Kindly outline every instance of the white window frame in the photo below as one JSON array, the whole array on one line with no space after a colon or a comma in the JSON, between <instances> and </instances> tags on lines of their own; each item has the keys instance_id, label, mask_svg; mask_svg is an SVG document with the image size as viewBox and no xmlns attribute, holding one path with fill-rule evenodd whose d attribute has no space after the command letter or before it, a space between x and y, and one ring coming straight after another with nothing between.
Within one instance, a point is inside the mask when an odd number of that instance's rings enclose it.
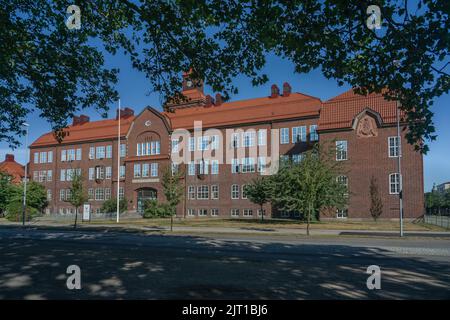
<instances>
[{"instance_id":1,"label":"white window frame","mask_svg":"<svg viewBox=\"0 0 450 320\"><path fill-rule=\"evenodd\" d=\"M400 151L400 147L399 140L400 140L398 136L391 136L389 137L388 138L388 154L389 158L395 158L399 157Z\"/></svg>"},{"instance_id":2,"label":"white window frame","mask_svg":"<svg viewBox=\"0 0 450 320\"><path fill-rule=\"evenodd\" d=\"M150 173L151 177L158 177L158 167L159 169L158 163L151 163L150 168Z\"/></svg>"},{"instance_id":3,"label":"white window frame","mask_svg":"<svg viewBox=\"0 0 450 320\"><path fill-rule=\"evenodd\" d=\"M196 193L195 186L191 185L189 186L188 187L188 200L195 200L196 196Z\"/></svg>"},{"instance_id":4,"label":"white window frame","mask_svg":"<svg viewBox=\"0 0 450 320\"><path fill-rule=\"evenodd\" d=\"M399 174L400 173L393 173L389 174L389 194L393 195L397 195L400 193L401 189L401 178ZM395 181L392 180L395 179Z\"/></svg>"},{"instance_id":5,"label":"white window frame","mask_svg":"<svg viewBox=\"0 0 450 320\"><path fill-rule=\"evenodd\" d=\"M234 200L238 200L240 197L240 188L238 184L235 184L231 185L231 199Z\"/></svg>"},{"instance_id":6,"label":"white window frame","mask_svg":"<svg viewBox=\"0 0 450 320\"><path fill-rule=\"evenodd\" d=\"M218 200L219 198L219 185L211 185L211 199L214 200Z\"/></svg>"},{"instance_id":7,"label":"white window frame","mask_svg":"<svg viewBox=\"0 0 450 320\"><path fill-rule=\"evenodd\" d=\"M319 136L317 132L317 127L319 126L315 125L310 125L309 129L310 131L310 141L317 141L319 140Z\"/></svg>"},{"instance_id":8,"label":"white window frame","mask_svg":"<svg viewBox=\"0 0 450 320\"><path fill-rule=\"evenodd\" d=\"M213 174L214 175L219 174L219 160L212 160L211 163L211 174Z\"/></svg>"},{"instance_id":9,"label":"white window frame","mask_svg":"<svg viewBox=\"0 0 450 320\"><path fill-rule=\"evenodd\" d=\"M280 144L289 144L290 139L289 138L289 128L281 128L280 131Z\"/></svg>"},{"instance_id":10,"label":"white window frame","mask_svg":"<svg viewBox=\"0 0 450 320\"><path fill-rule=\"evenodd\" d=\"M197 200L208 200L209 198L209 186L207 185L200 185L198 186L197 187Z\"/></svg>"},{"instance_id":11,"label":"white window frame","mask_svg":"<svg viewBox=\"0 0 450 320\"><path fill-rule=\"evenodd\" d=\"M267 143L267 129L259 129L258 132L258 146L265 146Z\"/></svg>"},{"instance_id":12,"label":"white window frame","mask_svg":"<svg viewBox=\"0 0 450 320\"><path fill-rule=\"evenodd\" d=\"M339 140L337 141L336 142L336 161L343 161L348 160L348 144L347 140Z\"/></svg>"},{"instance_id":13,"label":"white window frame","mask_svg":"<svg viewBox=\"0 0 450 320\"><path fill-rule=\"evenodd\" d=\"M233 208L231 209L230 210L230 216L233 217L239 217L240 212L238 211L241 211L237 208Z\"/></svg>"}]
</instances>

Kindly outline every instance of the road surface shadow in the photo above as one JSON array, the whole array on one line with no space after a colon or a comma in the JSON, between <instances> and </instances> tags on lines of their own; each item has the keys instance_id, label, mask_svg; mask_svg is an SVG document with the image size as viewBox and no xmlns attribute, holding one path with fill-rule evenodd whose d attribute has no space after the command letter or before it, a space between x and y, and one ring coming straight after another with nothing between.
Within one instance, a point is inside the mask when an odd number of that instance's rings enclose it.
<instances>
[{"instance_id":1,"label":"road surface shadow","mask_svg":"<svg viewBox=\"0 0 450 320\"><path fill-rule=\"evenodd\" d=\"M391 252L382 249L343 245L327 245L293 244L217 240L199 237L122 235L100 234L91 236L48 232L42 236L33 238L1 237L0 242L0 299L450 299L450 262L448 258L396 256ZM78 265L81 270L81 290L68 290L66 284L67 277L66 270L69 265ZM366 271L369 265L378 265L381 269L381 290L369 290L365 284L369 275Z\"/></svg>"}]
</instances>

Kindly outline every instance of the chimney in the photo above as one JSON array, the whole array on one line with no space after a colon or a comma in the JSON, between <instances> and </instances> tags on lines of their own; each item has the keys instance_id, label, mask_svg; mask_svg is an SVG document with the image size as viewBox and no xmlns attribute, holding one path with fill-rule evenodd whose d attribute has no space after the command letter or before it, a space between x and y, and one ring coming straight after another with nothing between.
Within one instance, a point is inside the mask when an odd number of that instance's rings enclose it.
<instances>
[{"instance_id":1,"label":"chimney","mask_svg":"<svg viewBox=\"0 0 450 320\"><path fill-rule=\"evenodd\" d=\"M288 97L291 94L292 90L292 89L289 83L288 82L284 82L283 87L283 95L284 97Z\"/></svg>"},{"instance_id":2,"label":"chimney","mask_svg":"<svg viewBox=\"0 0 450 320\"><path fill-rule=\"evenodd\" d=\"M8 162L14 162L15 160L14 155L12 154L6 154L5 157L5 161Z\"/></svg>"},{"instance_id":3,"label":"chimney","mask_svg":"<svg viewBox=\"0 0 450 320\"><path fill-rule=\"evenodd\" d=\"M271 87L271 96L269 97L273 98L277 98L278 97L280 93L279 89L277 85L273 84Z\"/></svg>"},{"instance_id":4,"label":"chimney","mask_svg":"<svg viewBox=\"0 0 450 320\"><path fill-rule=\"evenodd\" d=\"M212 106L214 103L214 99L210 96L212 95L208 95L206 96L205 107L207 107L207 108Z\"/></svg>"},{"instance_id":5,"label":"chimney","mask_svg":"<svg viewBox=\"0 0 450 320\"><path fill-rule=\"evenodd\" d=\"M126 107L125 109L121 109L120 113L121 119L126 118L127 118L134 115L134 110L130 108ZM116 120L118 120L118 110L116 110Z\"/></svg>"},{"instance_id":6,"label":"chimney","mask_svg":"<svg viewBox=\"0 0 450 320\"><path fill-rule=\"evenodd\" d=\"M215 98L215 106L219 106L222 105L223 101L222 97L220 93L216 93Z\"/></svg>"},{"instance_id":7,"label":"chimney","mask_svg":"<svg viewBox=\"0 0 450 320\"><path fill-rule=\"evenodd\" d=\"M77 116L73 116L73 120L72 125L74 126L79 125L80 121L80 118Z\"/></svg>"},{"instance_id":8,"label":"chimney","mask_svg":"<svg viewBox=\"0 0 450 320\"><path fill-rule=\"evenodd\" d=\"M79 125L81 125L89 122L90 120L90 118L88 116L84 115L80 115L79 118Z\"/></svg>"}]
</instances>

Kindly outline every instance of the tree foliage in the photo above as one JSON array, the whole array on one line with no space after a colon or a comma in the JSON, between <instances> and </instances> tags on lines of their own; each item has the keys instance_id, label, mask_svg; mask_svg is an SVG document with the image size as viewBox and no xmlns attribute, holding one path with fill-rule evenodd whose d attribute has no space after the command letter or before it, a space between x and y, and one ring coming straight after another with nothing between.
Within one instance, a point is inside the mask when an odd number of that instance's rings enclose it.
<instances>
[{"instance_id":1,"label":"tree foliage","mask_svg":"<svg viewBox=\"0 0 450 320\"><path fill-rule=\"evenodd\" d=\"M309 224L312 218L319 218L321 209L330 208L335 208L342 209L347 203L347 187L337 181L337 176L342 173L339 163L333 160L332 152L334 154L331 148L326 149L317 145L311 150L303 153L303 158L299 163L291 162L284 163L276 174L271 178L272 182L272 201L275 206L283 211L301 213L307 219L307 232L309 235Z\"/></svg>"},{"instance_id":2,"label":"tree foliage","mask_svg":"<svg viewBox=\"0 0 450 320\"><path fill-rule=\"evenodd\" d=\"M177 170L176 172L172 172L171 168L167 166L163 171L162 180L161 178L161 183L168 207L169 211L172 216L176 214L176 208L183 198L184 192L184 188L181 183L181 179L184 175L183 170Z\"/></svg>"},{"instance_id":3,"label":"tree foliage","mask_svg":"<svg viewBox=\"0 0 450 320\"><path fill-rule=\"evenodd\" d=\"M110 199L105 201L102 206L101 209L102 212L107 213L112 213L117 212L117 198L112 198ZM123 200L119 200L119 212L122 213L126 211L127 209L127 203L126 199L121 199Z\"/></svg>"},{"instance_id":4,"label":"tree foliage","mask_svg":"<svg viewBox=\"0 0 450 320\"><path fill-rule=\"evenodd\" d=\"M260 206L261 214L261 220L265 219L264 218L263 211L263 205L269 202L271 198L271 182L269 177L260 177L253 180L252 183L245 185L245 193L248 199L252 202Z\"/></svg>"},{"instance_id":5,"label":"tree foliage","mask_svg":"<svg viewBox=\"0 0 450 320\"><path fill-rule=\"evenodd\" d=\"M435 187L433 187L432 191L427 193L425 193L425 205L428 213L438 213L438 214L442 213L442 209L446 209L448 213L448 211L450 207L450 190L446 190L445 192L440 192L435 189Z\"/></svg>"},{"instance_id":6,"label":"tree foliage","mask_svg":"<svg viewBox=\"0 0 450 320\"><path fill-rule=\"evenodd\" d=\"M415 3L399 0L372 1L356 0L343 1L335 0L269 0L265 1L205 0L143 0L138 2L127 0L78 1L82 17L80 30L68 30L65 25L67 7L71 2L64 0L47 1L1 0L0 5L0 118L0 139L17 145L16 136L24 133L19 124L34 107L57 128L62 128L68 118L80 109L92 106L106 112L109 103L118 97L112 85L117 81L117 70L108 70L104 65L104 53L116 54L119 49L129 56L133 67L145 74L153 90L161 92L165 98L174 96L180 88L180 73L193 68L192 78L205 80L215 91L222 92L226 98L239 91L232 81L238 74L249 77L254 85L266 83L269 77L263 72L268 53L293 61L296 73L304 73L319 68L327 78L335 78L340 85L346 83L358 89L359 93L382 91L388 99L399 98L410 130L407 134L408 141L424 152L428 147L421 142L435 138L431 107L434 98L449 92L449 78L449 2L438 0L419 0ZM378 4L381 10L382 26L380 30L371 30L366 26L368 5Z\"/></svg>"},{"instance_id":7,"label":"tree foliage","mask_svg":"<svg viewBox=\"0 0 450 320\"><path fill-rule=\"evenodd\" d=\"M369 190L370 198L370 210L369 210L371 215L375 221L380 217L383 212L383 205L381 197L379 193L379 189L377 179L373 176L372 175L370 182Z\"/></svg>"},{"instance_id":8,"label":"tree foliage","mask_svg":"<svg viewBox=\"0 0 450 320\"><path fill-rule=\"evenodd\" d=\"M75 217L74 228L76 228L77 224L78 210L87 200L88 202L88 196L85 189L84 190L83 181L83 176L75 171L72 175L71 178L72 180L70 188L70 196L68 200L66 201L69 202L75 209Z\"/></svg>"}]
</instances>

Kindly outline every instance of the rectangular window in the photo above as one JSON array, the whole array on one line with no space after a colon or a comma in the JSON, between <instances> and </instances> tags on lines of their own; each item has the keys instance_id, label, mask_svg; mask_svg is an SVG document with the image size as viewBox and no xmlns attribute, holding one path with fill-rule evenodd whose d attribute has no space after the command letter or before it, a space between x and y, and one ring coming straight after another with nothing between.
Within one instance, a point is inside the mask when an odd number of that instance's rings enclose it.
<instances>
[{"instance_id":1,"label":"rectangular window","mask_svg":"<svg viewBox=\"0 0 450 320\"><path fill-rule=\"evenodd\" d=\"M208 136L203 136L198 138L198 150L201 151L208 150L209 148L210 141L210 137Z\"/></svg>"},{"instance_id":2,"label":"rectangular window","mask_svg":"<svg viewBox=\"0 0 450 320\"><path fill-rule=\"evenodd\" d=\"M95 159L95 149L94 147L90 147L89 150L89 159L91 160Z\"/></svg>"},{"instance_id":3,"label":"rectangular window","mask_svg":"<svg viewBox=\"0 0 450 320\"><path fill-rule=\"evenodd\" d=\"M289 142L289 128L281 128L280 131L280 143L283 144L288 144Z\"/></svg>"},{"instance_id":4,"label":"rectangular window","mask_svg":"<svg viewBox=\"0 0 450 320\"><path fill-rule=\"evenodd\" d=\"M95 168L89 168L88 174L89 176L89 180L94 180L95 178Z\"/></svg>"},{"instance_id":5,"label":"rectangular window","mask_svg":"<svg viewBox=\"0 0 450 320\"><path fill-rule=\"evenodd\" d=\"M243 146L246 147L253 147L255 144L255 132L253 131L248 131L250 132L245 132L243 135Z\"/></svg>"},{"instance_id":6,"label":"rectangular window","mask_svg":"<svg viewBox=\"0 0 450 320\"><path fill-rule=\"evenodd\" d=\"M35 152L34 155L34 163L37 164L39 163L39 152Z\"/></svg>"},{"instance_id":7,"label":"rectangular window","mask_svg":"<svg viewBox=\"0 0 450 320\"><path fill-rule=\"evenodd\" d=\"M105 177L105 167L101 166L98 166L94 169L96 169L96 179L103 180Z\"/></svg>"},{"instance_id":8,"label":"rectangular window","mask_svg":"<svg viewBox=\"0 0 450 320\"><path fill-rule=\"evenodd\" d=\"M61 150L61 161L63 162L67 161L67 154L66 150Z\"/></svg>"},{"instance_id":9,"label":"rectangular window","mask_svg":"<svg viewBox=\"0 0 450 320\"><path fill-rule=\"evenodd\" d=\"M70 189L66 189L66 196L65 194L66 201L70 201L72 198L72 190Z\"/></svg>"},{"instance_id":10,"label":"rectangular window","mask_svg":"<svg viewBox=\"0 0 450 320\"><path fill-rule=\"evenodd\" d=\"M339 218L347 218L348 214L348 209L337 209L336 212L336 217Z\"/></svg>"},{"instance_id":11,"label":"rectangular window","mask_svg":"<svg viewBox=\"0 0 450 320\"><path fill-rule=\"evenodd\" d=\"M40 163L46 163L47 161L47 153L45 152L41 152L40 155Z\"/></svg>"},{"instance_id":12,"label":"rectangular window","mask_svg":"<svg viewBox=\"0 0 450 320\"><path fill-rule=\"evenodd\" d=\"M188 199L190 200L194 200L195 198L195 187L191 185L192 186L188 186Z\"/></svg>"},{"instance_id":13,"label":"rectangular window","mask_svg":"<svg viewBox=\"0 0 450 320\"><path fill-rule=\"evenodd\" d=\"M94 200L94 190L93 188L89 188L88 191L88 200Z\"/></svg>"},{"instance_id":14,"label":"rectangular window","mask_svg":"<svg viewBox=\"0 0 450 320\"><path fill-rule=\"evenodd\" d=\"M139 142L137 145L137 156L141 156L142 154L141 145Z\"/></svg>"},{"instance_id":15,"label":"rectangular window","mask_svg":"<svg viewBox=\"0 0 450 320\"><path fill-rule=\"evenodd\" d=\"M219 199L219 186L217 185L212 185L211 188L211 199L215 200Z\"/></svg>"},{"instance_id":16,"label":"rectangular window","mask_svg":"<svg viewBox=\"0 0 450 320\"><path fill-rule=\"evenodd\" d=\"M126 144L120 144L120 157L126 157Z\"/></svg>"},{"instance_id":17,"label":"rectangular window","mask_svg":"<svg viewBox=\"0 0 450 320\"><path fill-rule=\"evenodd\" d=\"M125 196L124 198L124 189L123 187L119 187L119 200L124 200Z\"/></svg>"},{"instance_id":18,"label":"rectangular window","mask_svg":"<svg viewBox=\"0 0 450 320\"><path fill-rule=\"evenodd\" d=\"M67 161L75 161L76 159L76 150L74 149L70 149L68 150L67 151Z\"/></svg>"},{"instance_id":19,"label":"rectangular window","mask_svg":"<svg viewBox=\"0 0 450 320\"><path fill-rule=\"evenodd\" d=\"M264 216L266 216L266 210L264 209L263 208L262 213L260 208L259 210L258 208L257 213L258 217L261 217L261 214Z\"/></svg>"},{"instance_id":20,"label":"rectangular window","mask_svg":"<svg viewBox=\"0 0 450 320\"><path fill-rule=\"evenodd\" d=\"M240 167L238 159L232 159L231 169L232 173L238 173L240 171Z\"/></svg>"},{"instance_id":21,"label":"rectangular window","mask_svg":"<svg viewBox=\"0 0 450 320\"><path fill-rule=\"evenodd\" d=\"M235 184L234 183L231 187L231 199L239 199L240 190L239 189L239 185Z\"/></svg>"},{"instance_id":22,"label":"rectangular window","mask_svg":"<svg viewBox=\"0 0 450 320\"><path fill-rule=\"evenodd\" d=\"M262 129L258 130L258 146L262 146L266 145L267 141L267 130L265 129Z\"/></svg>"},{"instance_id":23,"label":"rectangular window","mask_svg":"<svg viewBox=\"0 0 450 320\"><path fill-rule=\"evenodd\" d=\"M309 129L310 131L310 141L318 141L319 139L319 137L317 131L317 125L310 125Z\"/></svg>"},{"instance_id":24,"label":"rectangular window","mask_svg":"<svg viewBox=\"0 0 450 320\"><path fill-rule=\"evenodd\" d=\"M179 142L181 141L174 139L172 141L172 153L176 153L179 152Z\"/></svg>"},{"instance_id":25,"label":"rectangular window","mask_svg":"<svg viewBox=\"0 0 450 320\"><path fill-rule=\"evenodd\" d=\"M209 161L207 160L200 160L199 163L199 174L208 174Z\"/></svg>"},{"instance_id":26,"label":"rectangular window","mask_svg":"<svg viewBox=\"0 0 450 320\"><path fill-rule=\"evenodd\" d=\"M121 165L119 170L119 174L120 178L125 178L125 165Z\"/></svg>"},{"instance_id":27,"label":"rectangular window","mask_svg":"<svg viewBox=\"0 0 450 320\"><path fill-rule=\"evenodd\" d=\"M112 145L107 145L106 148L106 158L110 158L108 159L112 158Z\"/></svg>"},{"instance_id":28,"label":"rectangular window","mask_svg":"<svg viewBox=\"0 0 450 320\"><path fill-rule=\"evenodd\" d=\"M231 147L234 148L239 148L239 133L233 133L231 137Z\"/></svg>"},{"instance_id":29,"label":"rectangular window","mask_svg":"<svg viewBox=\"0 0 450 320\"><path fill-rule=\"evenodd\" d=\"M190 137L189 140L189 151L195 151L195 137Z\"/></svg>"},{"instance_id":30,"label":"rectangular window","mask_svg":"<svg viewBox=\"0 0 450 320\"><path fill-rule=\"evenodd\" d=\"M241 195L242 193L242 199L247 199L247 195L245 191L246 190L246 186L245 184L241 186L242 191Z\"/></svg>"},{"instance_id":31,"label":"rectangular window","mask_svg":"<svg viewBox=\"0 0 450 320\"><path fill-rule=\"evenodd\" d=\"M265 172L266 168L266 158L264 157L258 157L257 160L258 161L257 166L257 171L261 173Z\"/></svg>"},{"instance_id":32,"label":"rectangular window","mask_svg":"<svg viewBox=\"0 0 450 320\"><path fill-rule=\"evenodd\" d=\"M189 162L188 165L188 175L192 176L195 175L195 163L193 162Z\"/></svg>"},{"instance_id":33,"label":"rectangular window","mask_svg":"<svg viewBox=\"0 0 450 320\"><path fill-rule=\"evenodd\" d=\"M111 189L109 188L105 188L105 200L110 200L111 198Z\"/></svg>"},{"instance_id":34,"label":"rectangular window","mask_svg":"<svg viewBox=\"0 0 450 320\"><path fill-rule=\"evenodd\" d=\"M235 208L231 209L230 214L231 212L231 217L239 217L239 209Z\"/></svg>"},{"instance_id":35,"label":"rectangular window","mask_svg":"<svg viewBox=\"0 0 450 320\"><path fill-rule=\"evenodd\" d=\"M198 216L207 216L207 209L198 209Z\"/></svg>"},{"instance_id":36,"label":"rectangular window","mask_svg":"<svg viewBox=\"0 0 450 320\"><path fill-rule=\"evenodd\" d=\"M97 159L101 159L105 158L105 147L103 146L101 146L96 148L96 157Z\"/></svg>"},{"instance_id":37,"label":"rectangular window","mask_svg":"<svg viewBox=\"0 0 450 320\"><path fill-rule=\"evenodd\" d=\"M106 176L105 174L106 179L111 179L112 177L112 168L113 167L109 166L107 167L106 168Z\"/></svg>"},{"instance_id":38,"label":"rectangular window","mask_svg":"<svg viewBox=\"0 0 450 320\"><path fill-rule=\"evenodd\" d=\"M48 182L52 181L52 170L48 170L47 173L47 181L50 181Z\"/></svg>"},{"instance_id":39,"label":"rectangular window","mask_svg":"<svg viewBox=\"0 0 450 320\"><path fill-rule=\"evenodd\" d=\"M95 189L95 199L96 201L100 201L104 200L104 189L102 188L99 188Z\"/></svg>"},{"instance_id":40,"label":"rectangular window","mask_svg":"<svg viewBox=\"0 0 450 320\"><path fill-rule=\"evenodd\" d=\"M209 187L206 185L202 185L197 187L197 199L202 200L208 199L209 197Z\"/></svg>"},{"instance_id":41,"label":"rectangular window","mask_svg":"<svg viewBox=\"0 0 450 320\"><path fill-rule=\"evenodd\" d=\"M179 169L179 164L173 163L171 163L171 170L172 176L176 175L178 173Z\"/></svg>"},{"instance_id":42,"label":"rectangular window","mask_svg":"<svg viewBox=\"0 0 450 320\"><path fill-rule=\"evenodd\" d=\"M394 173L389 175L389 188L390 194L399 194L400 190L400 176L398 173Z\"/></svg>"},{"instance_id":43,"label":"rectangular window","mask_svg":"<svg viewBox=\"0 0 450 320\"><path fill-rule=\"evenodd\" d=\"M139 164L134 164L134 177L136 178L140 178L141 176L141 165Z\"/></svg>"},{"instance_id":44,"label":"rectangular window","mask_svg":"<svg viewBox=\"0 0 450 320\"><path fill-rule=\"evenodd\" d=\"M298 126L292 128L292 142L295 143L302 142L306 142L306 126Z\"/></svg>"},{"instance_id":45,"label":"rectangular window","mask_svg":"<svg viewBox=\"0 0 450 320\"><path fill-rule=\"evenodd\" d=\"M343 140L341 141L336 141L336 160L339 161L347 160L348 155L347 146L347 141Z\"/></svg>"},{"instance_id":46,"label":"rectangular window","mask_svg":"<svg viewBox=\"0 0 450 320\"><path fill-rule=\"evenodd\" d=\"M243 216L245 217L249 217L253 216L253 210L251 209L243 209Z\"/></svg>"},{"instance_id":47,"label":"rectangular window","mask_svg":"<svg viewBox=\"0 0 450 320\"><path fill-rule=\"evenodd\" d=\"M64 189L60 189L60 201L65 201L65 191Z\"/></svg>"},{"instance_id":48,"label":"rectangular window","mask_svg":"<svg viewBox=\"0 0 450 320\"><path fill-rule=\"evenodd\" d=\"M45 180L46 171L39 171L39 182L44 182Z\"/></svg>"},{"instance_id":49,"label":"rectangular window","mask_svg":"<svg viewBox=\"0 0 450 320\"><path fill-rule=\"evenodd\" d=\"M158 177L158 163L152 163L151 166L151 176L154 177Z\"/></svg>"},{"instance_id":50,"label":"rectangular window","mask_svg":"<svg viewBox=\"0 0 450 320\"><path fill-rule=\"evenodd\" d=\"M211 150L218 150L219 148L219 137L218 135L214 135L210 137L211 139Z\"/></svg>"},{"instance_id":51,"label":"rectangular window","mask_svg":"<svg viewBox=\"0 0 450 320\"><path fill-rule=\"evenodd\" d=\"M33 174L33 181L38 181L39 177L39 172L38 171L34 171Z\"/></svg>"},{"instance_id":52,"label":"rectangular window","mask_svg":"<svg viewBox=\"0 0 450 320\"><path fill-rule=\"evenodd\" d=\"M155 155L159 155L160 153L160 141L155 141L153 142L152 143L152 154Z\"/></svg>"},{"instance_id":53,"label":"rectangular window","mask_svg":"<svg viewBox=\"0 0 450 320\"><path fill-rule=\"evenodd\" d=\"M392 137L388 137L388 141L389 157L398 157L399 155L399 140L398 136L394 136Z\"/></svg>"},{"instance_id":54,"label":"rectangular window","mask_svg":"<svg viewBox=\"0 0 450 320\"><path fill-rule=\"evenodd\" d=\"M292 161L295 163L300 163L303 158L303 154L293 154L292 157Z\"/></svg>"},{"instance_id":55,"label":"rectangular window","mask_svg":"<svg viewBox=\"0 0 450 320\"><path fill-rule=\"evenodd\" d=\"M65 169L61 169L60 174L60 181L66 181L66 171Z\"/></svg>"},{"instance_id":56,"label":"rectangular window","mask_svg":"<svg viewBox=\"0 0 450 320\"><path fill-rule=\"evenodd\" d=\"M76 150L76 160L78 161L82 160L82 150L83 149L79 148L77 149Z\"/></svg>"},{"instance_id":57,"label":"rectangular window","mask_svg":"<svg viewBox=\"0 0 450 320\"><path fill-rule=\"evenodd\" d=\"M48 151L47 161L48 163L52 163L53 161L53 151Z\"/></svg>"},{"instance_id":58,"label":"rectangular window","mask_svg":"<svg viewBox=\"0 0 450 320\"><path fill-rule=\"evenodd\" d=\"M219 161L217 160L212 160L211 165L211 174L218 174L219 172Z\"/></svg>"},{"instance_id":59,"label":"rectangular window","mask_svg":"<svg viewBox=\"0 0 450 320\"><path fill-rule=\"evenodd\" d=\"M255 172L255 167L254 158L243 158L242 161L242 172L244 173Z\"/></svg>"},{"instance_id":60,"label":"rectangular window","mask_svg":"<svg viewBox=\"0 0 450 320\"><path fill-rule=\"evenodd\" d=\"M217 208L213 208L212 210L211 208L211 216L216 217L219 215L219 210Z\"/></svg>"},{"instance_id":61,"label":"rectangular window","mask_svg":"<svg viewBox=\"0 0 450 320\"><path fill-rule=\"evenodd\" d=\"M195 216L195 210L191 208L188 208L187 211L187 215L190 216Z\"/></svg>"},{"instance_id":62,"label":"rectangular window","mask_svg":"<svg viewBox=\"0 0 450 320\"><path fill-rule=\"evenodd\" d=\"M147 163L143 164L142 165L142 177L149 177L150 169L150 165Z\"/></svg>"}]
</instances>

